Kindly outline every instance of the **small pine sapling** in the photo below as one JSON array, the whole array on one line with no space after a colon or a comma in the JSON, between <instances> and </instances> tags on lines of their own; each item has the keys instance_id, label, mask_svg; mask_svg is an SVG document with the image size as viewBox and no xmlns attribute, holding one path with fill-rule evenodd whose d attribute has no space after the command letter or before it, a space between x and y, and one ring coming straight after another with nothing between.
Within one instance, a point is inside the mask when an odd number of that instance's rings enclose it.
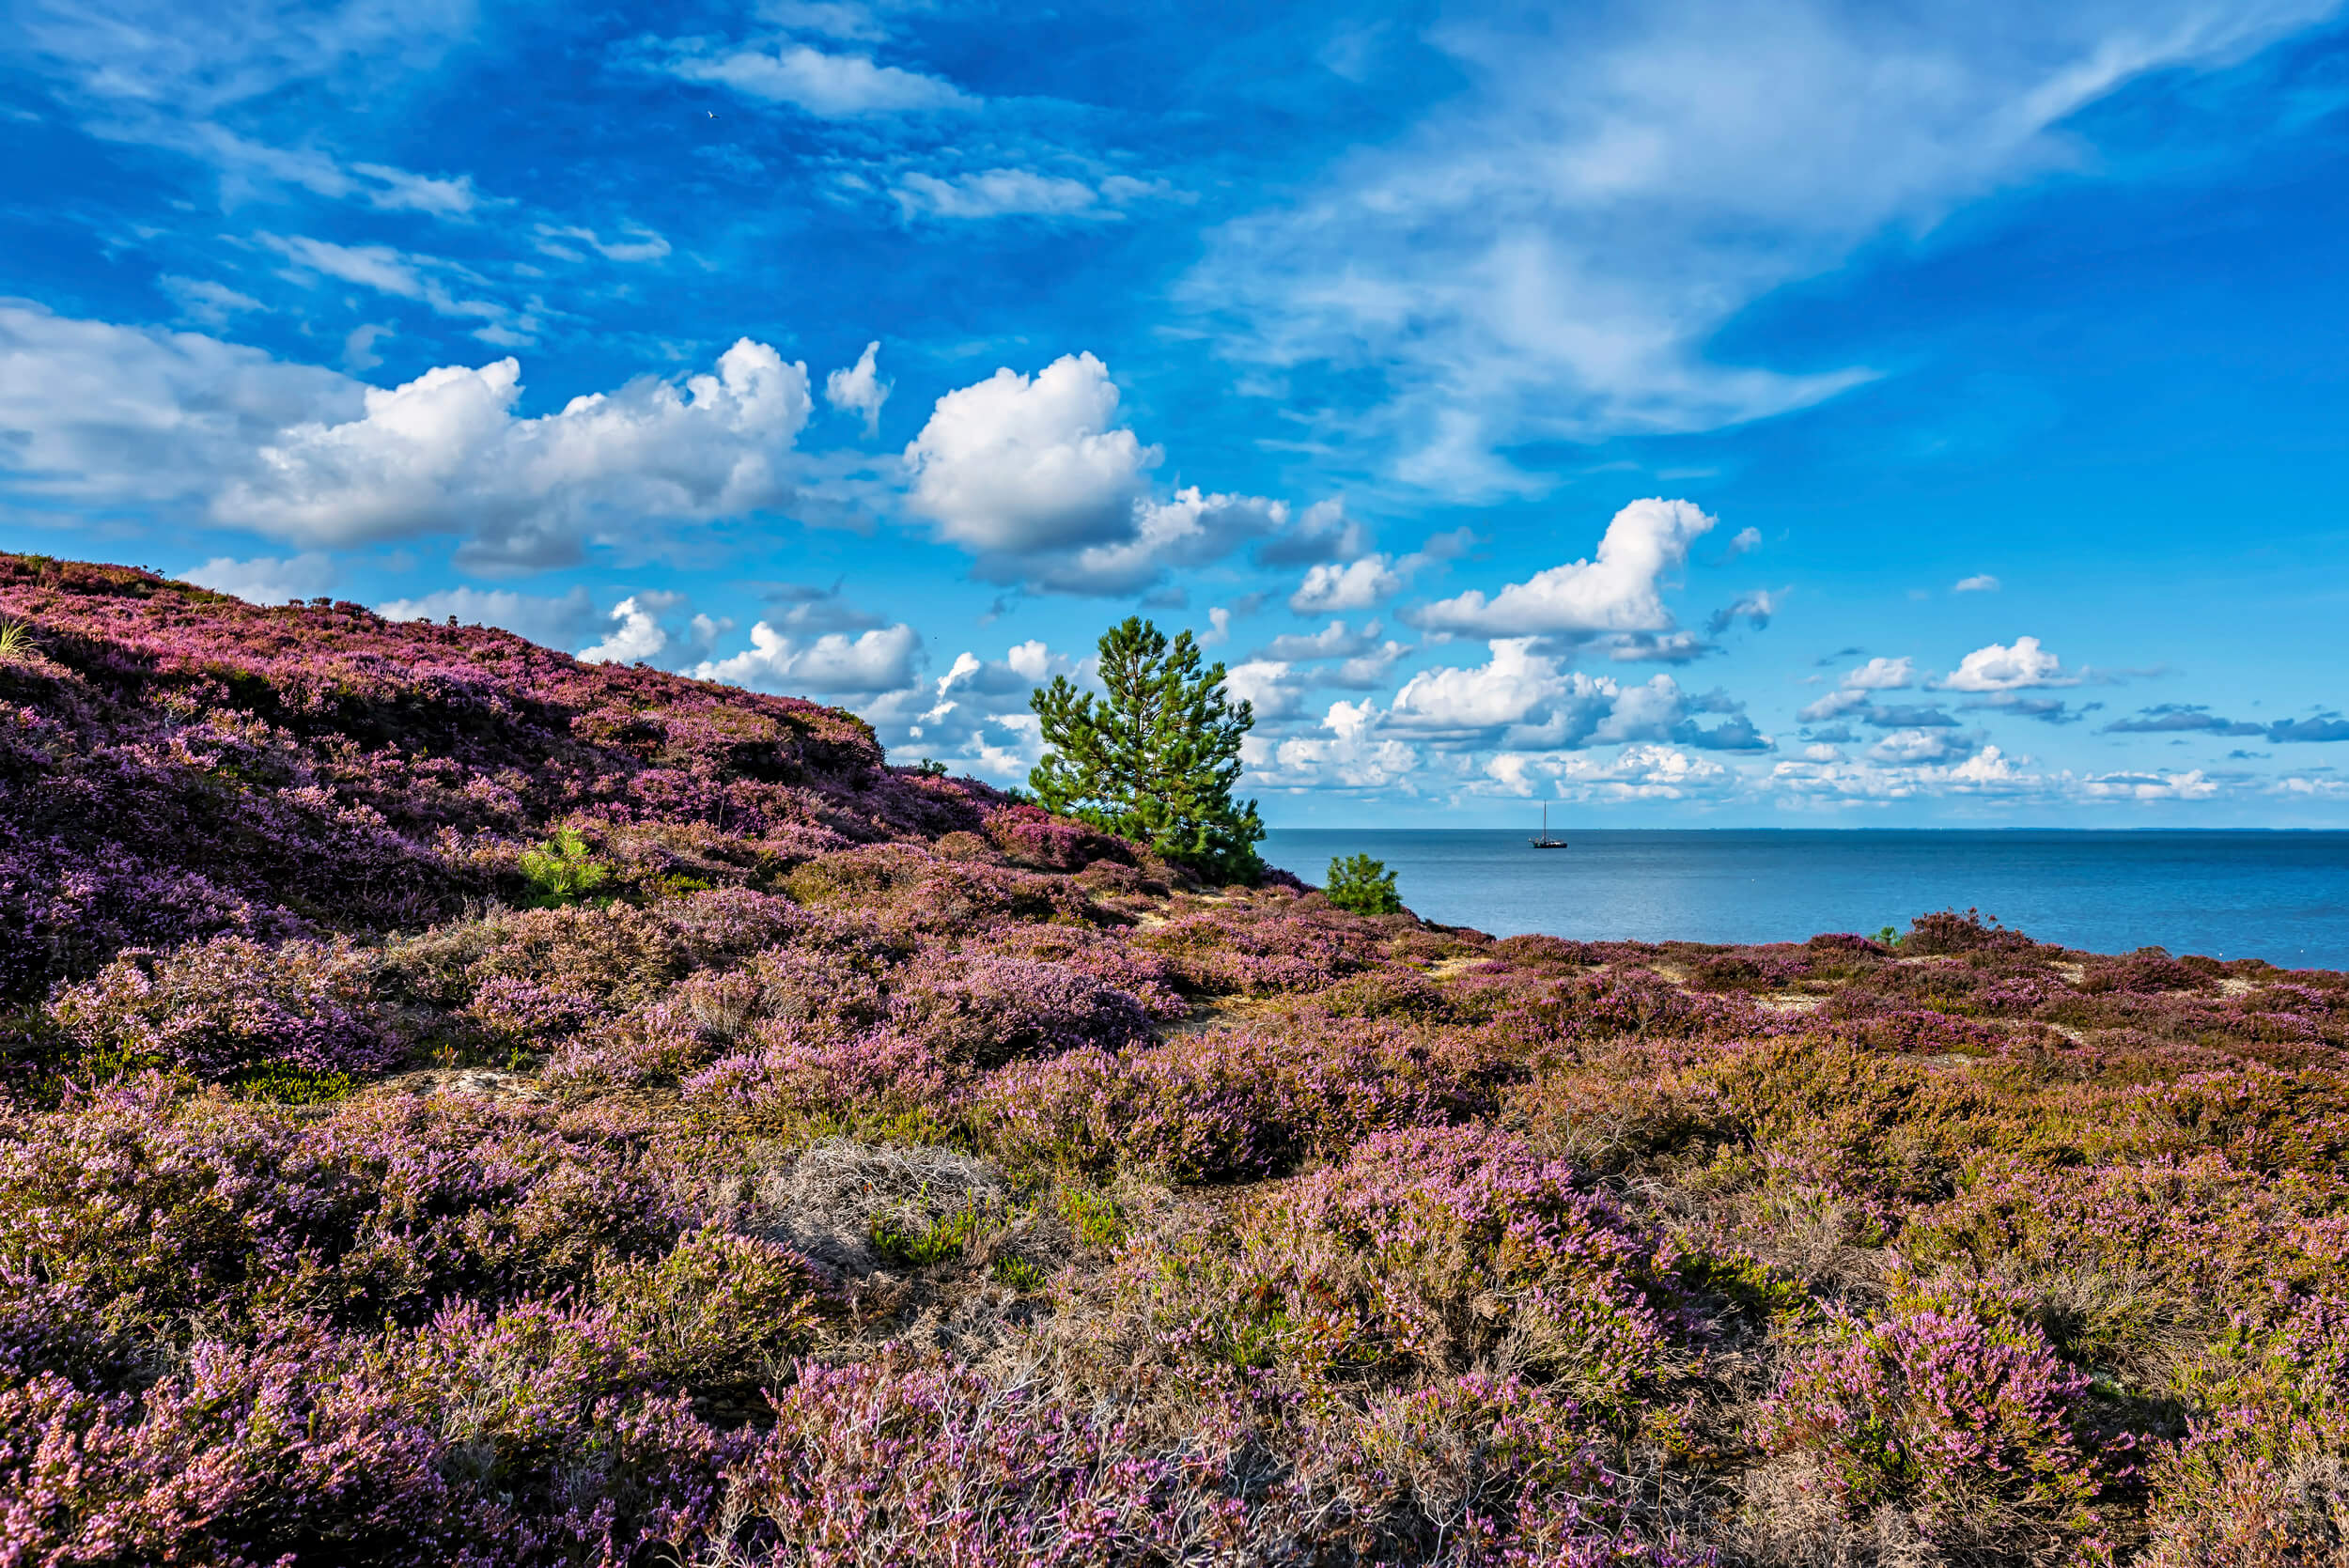
<instances>
[{"instance_id":1,"label":"small pine sapling","mask_svg":"<svg viewBox=\"0 0 2349 1568\"><path fill-rule=\"evenodd\" d=\"M520 867L533 893L528 902L535 908L552 908L578 901L603 885L609 878L609 869L593 858L585 840L574 827L558 827L550 839L520 854Z\"/></svg>"},{"instance_id":2,"label":"small pine sapling","mask_svg":"<svg viewBox=\"0 0 2349 1568\"><path fill-rule=\"evenodd\" d=\"M1359 914L1374 915L1397 913L1404 908L1396 890L1396 874L1385 867L1382 862L1360 852L1350 857L1333 857L1329 869L1324 893L1331 906Z\"/></svg>"}]
</instances>

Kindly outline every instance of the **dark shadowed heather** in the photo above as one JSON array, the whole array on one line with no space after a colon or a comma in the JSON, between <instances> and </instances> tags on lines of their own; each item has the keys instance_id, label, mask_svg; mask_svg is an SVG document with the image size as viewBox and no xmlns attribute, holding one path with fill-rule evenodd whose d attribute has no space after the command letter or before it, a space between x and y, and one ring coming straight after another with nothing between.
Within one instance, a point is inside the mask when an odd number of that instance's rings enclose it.
<instances>
[{"instance_id":1,"label":"dark shadowed heather","mask_svg":"<svg viewBox=\"0 0 2349 1568\"><path fill-rule=\"evenodd\" d=\"M854 717L640 669L587 666L494 630L387 623L350 603L265 610L123 569L0 556L0 615L32 628L0 676L0 1564L897 1564L2145 1565L2295 1568L2349 1559L2349 976L2160 953L2074 953L1955 912L1922 916L1895 947L1846 935L1753 948L1509 938L1341 911L1293 881L1213 889L1134 846L968 781L892 768Z\"/></svg>"}]
</instances>

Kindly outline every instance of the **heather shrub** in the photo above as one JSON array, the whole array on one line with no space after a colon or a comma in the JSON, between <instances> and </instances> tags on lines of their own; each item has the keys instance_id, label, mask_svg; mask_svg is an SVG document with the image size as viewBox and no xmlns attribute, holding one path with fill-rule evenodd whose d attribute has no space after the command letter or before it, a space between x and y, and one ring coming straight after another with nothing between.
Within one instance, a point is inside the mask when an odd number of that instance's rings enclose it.
<instances>
[{"instance_id":1,"label":"heather shrub","mask_svg":"<svg viewBox=\"0 0 2349 1568\"><path fill-rule=\"evenodd\" d=\"M699 1399L746 1400L786 1369L786 1358L806 1351L817 1325L834 1303L830 1283L806 1257L773 1241L708 1226L685 1234L659 1259L607 1254L598 1262L593 1280L594 1296L614 1310L615 1326L626 1340L644 1352L650 1374L668 1387L690 1389Z\"/></svg>"},{"instance_id":2,"label":"heather shrub","mask_svg":"<svg viewBox=\"0 0 2349 1568\"><path fill-rule=\"evenodd\" d=\"M1455 1373L1499 1365L1521 1370L1618 1419L1637 1391L1652 1388L1681 1361L1688 1327L1678 1308L1671 1244L1641 1229L1564 1165L1544 1159L1515 1137L1477 1126L1377 1133L1338 1166L1307 1176L1238 1219L1230 1231L1182 1246L1132 1249L1119 1266L1128 1289L1150 1303L1161 1339L1212 1363L1240 1369L1276 1367L1315 1386L1418 1370Z\"/></svg>"},{"instance_id":3,"label":"heather shrub","mask_svg":"<svg viewBox=\"0 0 2349 1568\"><path fill-rule=\"evenodd\" d=\"M522 981L620 1008L650 1000L694 967L692 955L673 928L657 914L627 904L581 905L524 911L496 911L481 922L438 929L389 946L385 960L414 996L447 1006L465 1006L482 982L496 977Z\"/></svg>"},{"instance_id":4,"label":"heather shrub","mask_svg":"<svg viewBox=\"0 0 2349 1568\"><path fill-rule=\"evenodd\" d=\"M645 907L614 903L521 911L494 909L482 918L389 941L383 956L387 969L412 999L443 1008L466 1009L491 980L521 983L614 1012L654 1001L674 985L697 970L724 966L784 941L852 954L886 955L886 944L863 924L816 916L779 897L744 889L719 888Z\"/></svg>"},{"instance_id":5,"label":"heather shrub","mask_svg":"<svg viewBox=\"0 0 2349 1568\"><path fill-rule=\"evenodd\" d=\"M1428 1019L1440 1017L1455 1011L1457 999L1418 972L1402 968L1381 968L1352 977L1313 996L1312 1004L1335 1016L1372 1018L1398 1017Z\"/></svg>"},{"instance_id":6,"label":"heather shrub","mask_svg":"<svg viewBox=\"0 0 2349 1568\"><path fill-rule=\"evenodd\" d=\"M1237 1502L1221 1497L1219 1453L1152 1452L1144 1438L1125 1422L1052 1402L1015 1383L999 1386L967 1370L883 1365L804 1366L777 1402L774 1424L757 1448L725 1471L722 1518L735 1564L951 1562L976 1568L1020 1568L1038 1563L1101 1564L1183 1560L1184 1547L1236 1534Z\"/></svg>"},{"instance_id":7,"label":"heather shrub","mask_svg":"<svg viewBox=\"0 0 2349 1568\"><path fill-rule=\"evenodd\" d=\"M1181 1018L1190 1011L1190 1003L1182 994L1177 967L1160 954L1134 947L1123 933L1075 927L1064 924L994 926L974 933L959 949L966 955L988 954L1056 963L1088 974L1133 996L1153 1019Z\"/></svg>"},{"instance_id":8,"label":"heather shrub","mask_svg":"<svg viewBox=\"0 0 2349 1568\"><path fill-rule=\"evenodd\" d=\"M1386 920L1379 923L1387 931L1386 953L1390 958L1408 963L1421 964L1489 956L1494 939L1473 928L1422 925L1415 918L1398 921Z\"/></svg>"},{"instance_id":9,"label":"heather shrub","mask_svg":"<svg viewBox=\"0 0 2349 1568\"><path fill-rule=\"evenodd\" d=\"M104 1306L101 1328L173 1336L192 1310L232 1320L284 1308L355 1323L412 1322L452 1293L499 1299L579 1282L600 1250L630 1253L664 1248L683 1221L673 1199L625 1140L557 1129L545 1113L403 1099L351 1103L317 1121L174 1094L149 1079L111 1091L73 1110L14 1118L0 1140L0 1252L24 1273L0 1276L0 1298L42 1282Z\"/></svg>"},{"instance_id":10,"label":"heather shrub","mask_svg":"<svg viewBox=\"0 0 2349 1568\"><path fill-rule=\"evenodd\" d=\"M1372 931L1364 924L1327 915L1268 913L1241 905L1180 916L1133 936L1133 945L1165 955L1185 988L1206 995L1258 994L1316 990L1381 961Z\"/></svg>"},{"instance_id":11,"label":"heather shrub","mask_svg":"<svg viewBox=\"0 0 2349 1568\"><path fill-rule=\"evenodd\" d=\"M1831 1039L1796 1036L1736 1047L1695 1068L1690 1077L1717 1095L1717 1123L1735 1127L1763 1151L1818 1180L1880 1197L1924 1198L1950 1192L1967 1158L1985 1139L1979 1124L1991 1109L1987 1096L1968 1084L1902 1059Z\"/></svg>"},{"instance_id":12,"label":"heather shrub","mask_svg":"<svg viewBox=\"0 0 2349 1568\"><path fill-rule=\"evenodd\" d=\"M873 951L852 948L779 948L757 954L737 969L699 971L671 989L663 1000L640 1009L592 1035L579 1039L548 1064L550 1081L573 1092L642 1083L675 1081L720 1058L777 1042L844 1044L866 1032L888 1014L882 960Z\"/></svg>"},{"instance_id":13,"label":"heather shrub","mask_svg":"<svg viewBox=\"0 0 2349 1568\"><path fill-rule=\"evenodd\" d=\"M393 1379L333 1338L297 1330L252 1348L207 1339L135 1396L89 1394L52 1373L0 1389L0 1550L9 1560L40 1563L289 1560L366 1563L493 1560L492 1546L519 1547L513 1518L497 1498L468 1494L442 1474L449 1449Z\"/></svg>"},{"instance_id":14,"label":"heather shrub","mask_svg":"<svg viewBox=\"0 0 2349 1568\"><path fill-rule=\"evenodd\" d=\"M2230 1308L2255 1306L2278 1287L2311 1289L2336 1279L2349 1249L2349 1210L2339 1177L2295 1172L2279 1179L2240 1169L2215 1154L2065 1169L2012 1157L1984 1159L1954 1199L1912 1219L1904 1248L1919 1263L1961 1261L1999 1274L2044 1298L2051 1308L2050 1327L2090 1364L2143 1368L2224 1322Z\"/></svg>"},{"instance_id":15,"label":"heather shrub","mask_svg":"<svg viewBox=\"0 0 2349 1568\"><path fill-rule=\"evenodd\" d=\"M1981 1057L1999 1053L2020 1044L2037 1043L2043 1036L2004 1026L1982 1022L1935 1005L1910 1005L1886 1001L1868 992L1845 989L1824 1009L1833 1032L1855 1047L1881 1054L1923 1057ZM1953 1005L1973 1012L1981 1004L1973 999Z\"/></svg>"},{"instance_id":16,"label":"heather shrub","mask_svg":"<svg viewBox=\"0 0 2349 1568\"><path fill-rule=\"evenodd\" d=\"M278 1063L318 1074L379 1072L398 1061L404 1049L374 991L375 959L346 942L293 941L272 948L241 937L224 935L167 955L135 950L117 957L90 981L63 988L50 1005L54 1020L93 1059L120 1066L161 1065L217 1079Z\"/></svg>"},{"instance_id":17,"label":"heather shrub","mask_svg":"<svg viewBox=\"0 0 2349 1568\"><path fill-rule=\"evenodd\" d=\"M719 887L654 905L648 913L671 933L693 968L710 968L785 943L812 948L870 955L886 953L888 944L875 928L853 916L829 916L801 908L785 897L743 888Z\"/></svg>"},{"instance_id":18,"label":"heather shrub","mask_svg":"<svg viewBox=\"0 0 2349 1568\"><path fill-rule=\"evenodd\" d=\"M1503 938L1492 945L1493 956L1521 969L1538 971L1575 972L1616 960L1608 944L1597 944L1542 935L1528 934Z\"/></svg>"},{"instance_id":19,"label":"heather shrub","mask_svg":"<svg viewBox=\"0 0 2349 1568\"><path fill-rule=\"evenodd\" d=\"M2091 994L2116 991L2148 993L2200 989L2208 983L2208 976L2170 956L2162 948L2149 947L2117 957L2099 960L2084 966L2077 988Z\"/></svg>"},{"instance_id":20,"label":"heather shrub","mask_svg":"<svg viewBox=\"0 0 2349 1568\"><path fill-rule=\"evenodd\" d=\"M1709 1552L1685 1553L1672 1543L1645 1541L1626 1520L1627 1489L1604 1461L1604 1446L1574 1404L1515 1378L1470 1373L1375 1400L1359 1415L1345 1405L1300 1436L1290 1481L1269 1513L1336 1515L1352 1526L1364 1559L1383 1562L1491 1564L1542 1563L1572 1568L1694 1565L1711 1562Z\"/></svg>"},{"instance_id":21,"label":"heather shrub","mask_svg":"<svg viewBox=\"0 0 2349 1568\"><path fill-rule=\"evenodd\" d=\"M1504 1089L1501 1119L1546 1154L1589 1172L1613 1174L1685 1154L1698 1155L1740 1136L1744 1126L1726 1105L1719 1086L1689 1072L1683 1050L1634 1043L1586 1061L1544 1063L1528 1079Z\"/></svg>"},{"instance_id":22,"label":"heather shrub","mask_svg":"<svg viewBox=\"0 0 2349 1568\"><path fill-rule=\"evenodd\" d=\"M558 1043L544 1063L538 1080L545 1088L573 1099L599 1092L675 1083L708 1064L726 1048L685 1009L666 1002L637 1010Z\"/></svg>"},{"instance_id":23,"label":"heather shrub","mask_svg":"<svg viewBox=\"0 0 2349 1568\"><path fill-rule=\"evenodd\" d=\"M984 830L988 839L1003 851L1026 864L1042 869L1076 871L1104 858L1122 862L1130 861L1131 851L1118 839L1073 817L1055 815L1035 806L1014 804L989 814Z\"/></svg>"},{"instance_id":24,"label":"heather shrub","mask_svg":"<svg viewBox=\"0 0 2349 1568\"><path fill-rule=\"evenodd\" d=\"M950 860L989 862L995 859L996 851L988 840L977 833L965 831L958 831L942 835L936 843L937 853Z\"/></svg>"},{"instance_id":25,"label":"heather shrub","mask_svg":"<svg viewBox=\"0 0 2349 1568\"><path fill-rule=\"evenodd\" d=\"M1458 1568L1542 1563L1563 1568L1694 1568L1710 1556L1644 1540L1625 1523L1618 1485L1571 1406L1514 1380L1470 1375L1297 1425L1258 1429L1224 1398L1204 1389L1179 1435L1019 1381L998 1382L967 1371L895 1361L840 1368L805 1367L781 1403L777 1425L758 1450L729 1470L722 1516L732 1548L714 1560L741 1564L941 1561L990 1564L1330 1560L1410 1562Z\"/></svg>"},{"instance_id":26,"label":"heather shrub","mask_svg":"<svg viewBox=\"0 0 2349 1568\"><path fill-rule=\"evenodd\" d=\"M1755 1020L1749 1003L1686 992L1649 970L1613 970L1524 991L1515 1002L1495 1009L1494 1031L1535 1048L1563 1041L1598 1041L1629 1036L1663 1038L1722 1034Z\"/></svg>"},{"instance_id":27,"label":"heather shrub","mask_svg":"<svg viewBox=\"0 0 2349 1568\"><path fill-rule=\"evenodd\" d=\"M1976 995L1996 982L1993 973L1959 955L1914 959L1872 970L1858 983L1839 992L1833 1002L1840 1012L1859 1017L1880 999L1897 999L1900 1003L1914 1007L1971 1011Z\"/></svg>"},{"instance_id":28,"label":"heather shrub","mask_svg":"<svg viewBox=\"0 0 2349 1568\"><path fill-rule=\"evenodd\" d=\"M2232 1165L2263 1172L2339 1172L2349 1157L2349 1087L2338 1071L2310 1067L2289 1071L2251 1063L2225 1071L2194 1073L2139 1091L2142 1100L2192 1143L2222 1150Z\"/></svg>"},{"instance_id":29,"label":"heather shrub","mask_svg":"<svg viewBox=\"0 0 2349 1568\"><path fill-rule=\"evenodd\" d=\"M469 1019L494 1039L532 1049L542 1049L582 1034L607 1017L607 1009L593 997L512 976L492 974L476 987L465 1010Z\"/></svg>"},{"instance_id":30,"label":"heather shrub","mask_svg":"<svg viewBox=\"0 0 2349 1568\"><path fill-rule=\"evenodd\" d=\"M2349 1549L2349 1311L2337 1296L2281 1297L2257 1312L2246 1312L2186 1369L2179 1390L2195 1412L2184 1440L2158 1450L2151 1463L2149 1568L2284 1568L2337 1560Z\"/></svg>"},{"instance_id":31,"label":"heather shrub","mask_svg":"<svg viewBox=\"0 0 2349 1568\"><path fill-rule=\"evenodd\" d=\"M827 909L856 910L877 915L887 927L911 937L961 935L996 922L1060 922L1081 925L1093 921L1091 898L1069 879L976 862L943 861L920 845L891 843L860 846L810 861L788 874L782 886L797 901Z\"/></svg>"},{"instance_id":32,"label":"heather shrub","mask_svg":"<svg viewBox=\"0 0 2349 1568\"><path fill-rule=\"evenodd\" d=\"M1118 1055L1094 1048L1005 1067L974 1086L968 1112L991 1145L1013 1160L1085 1171L1100 1171L1121 1161L1183 1181L1225 1180L1286 1169L1309 1157L1334 1157L1377 1131L1459 1121L1489 1103L1470 1063L1429 1051L1422 1041L1395 1028L1359 1030L1302 1019L1292 1032L1218 1029Z\"/></svg>"},{"instance_id":33,"label":"heather shrub","mask_svg":"<svg viewBox=\"0 0 2349 1568\"><path fill-rule=\"evenodd\" d=\"M1773 990L1788 987L1809 977L1812 971L1808 950L1786 943L1772 947L1750 947L1709 955L1696 960L1689 968L1689 984L1700 989L1716 992Z\"/></svg>"},{"instance_id":34,"label":"heather shrub","mask_svg":"<svg viewBox=\"0 0 2349 1568\"><path fill-rule=\"evenodd\" d=\"M2131 1476L2132 1439L2101 1437L2086 1404L2089 1377L2062 1362L2034 1327L2010 1320L1986 1323L1969 1313L1921 1305L1876 1324L1842 1319L1820 1343L1799 1354L1759 1415L1758 1440L1772 1453L1796 1456L1806 1467L1806 1479L1855 1520L1887 1505L1899 1505L1928 1542L1946 1549L2032 1559L2061 1541L2088 1546L2108 1529L2102 1506Z\"/></svg>"},{"instance_id":35,"label":"heather shrub","mask_svg":"<svg viewBox=\"0 0 2349 1568\"><path fill-rule=\"evenodd\" d=\"M743 1446L697 1421L684 1396L659 1391L651 1351L616 1310L533 1300L512 1304L492 1314L470 1301L447 1305L393 1350L391 1360L403 1402L428 1418L443 1446L438 1468L464 1492L497 1499L521 1515L538 1547L517 1555L560 1561L584 1548L606 1560L626 1560L635 1541L689 1539L706 1527L721 1467Z\"/></svg>"},{"instance_id":36,"label":"heather shrub","mask_svg":"<svg viewBox=\"0 0 2349 1568\"><path fill-rule=\"evenodd\" d=\"M720 1059L682 1080L682 1093L687 1105L771 1132L804 1133L858 1128L893 1129L905 1136L942 1135L957 1118L958 1089L966 1073L922 1040L887 1028L845 1040L828 1035L803 1036L785 1026L759 1032L746 1049Z\"/></svg>"},{"instance_id":37,"label":"heather shrub","mask_svg":"<svg viewBox=\"0 0 2349 1568\"><path fill-rule=\"evenodd\" d=\"M1977 909L1969 908L1962 913L1950 909L1920 915L1912 920L1909 931L1900 939L1902 956L1978 953L2025 953L2039 946L2023 933L2000 927L1994 917L1983 917Z\"/></svg>"},{"instance_id":38,"label":"heather shrub","mask_svg":"<svg viewBox=\"0 0 2349 1568\"><path fill-rule=\"evenodd\" d=\"M1019 1057L1093 1046L1112 1049L1151 1038L1150 1017L1137 998L1083 971L1057 963L1006 957L962 959L924 955L900 978L890 1008L893 1027L923 1038L942 1055L987 1066Z\"/></svg>"}]
</instances>

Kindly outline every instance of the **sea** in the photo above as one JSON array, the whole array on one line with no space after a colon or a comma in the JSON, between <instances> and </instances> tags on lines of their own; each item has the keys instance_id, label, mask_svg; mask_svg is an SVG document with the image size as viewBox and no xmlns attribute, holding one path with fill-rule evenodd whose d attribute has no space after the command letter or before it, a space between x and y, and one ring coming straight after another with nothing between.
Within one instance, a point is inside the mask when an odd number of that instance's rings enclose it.
<instances>
[{"instance_id":1,"label":"sea","mask_svg":"<svg viewBox=\"0 0 2349 1568\"><path fill-rule=\"evenodd\" d=\"M2282 967L2349 970L2349 831L1781 831L1552 830L1569 847L1536 850L1523 831L1270 830L1261 848L1266 860L1318 886L1332 857L1366 852L1395 872L1403 902L1424 919L1502 936L1533 932L1584 939L1688 940L1722 943L1798 940L1822 932L1873 933L1933 909L1971 908L2040 939L2107 954L2156 945L2177 955L2264 958Z\"/></svg>"}]
</instances>

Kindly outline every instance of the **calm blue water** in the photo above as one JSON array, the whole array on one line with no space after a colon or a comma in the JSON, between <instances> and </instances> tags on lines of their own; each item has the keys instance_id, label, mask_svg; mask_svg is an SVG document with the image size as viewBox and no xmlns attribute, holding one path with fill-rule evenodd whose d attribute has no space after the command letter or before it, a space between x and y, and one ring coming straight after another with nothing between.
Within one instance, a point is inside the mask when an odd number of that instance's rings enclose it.
<instances>
[{"instance_id":1,"label":"calm blue water","mask_svg":"<svg viewBox=\"0 0 2349 1568\"><path fill-rule=\"evenodd\" d=\"M1536 932L1587 939L1798 940L1826 930L1872 932L1933 908L1974 907L2042 939L2108 953L2152 944L2224 958L2260 956L2285 967L2349 968L2349 832L2139 832L1898 831L1557 831L1572 842L1567 850L1534 851L1517 831L1274 830L1262 846L1266 859L1318 885L1333 854L1370 853L1396 872L1404 902L1424 918L1504 935Z\"/></svg>"}]
</instances>

